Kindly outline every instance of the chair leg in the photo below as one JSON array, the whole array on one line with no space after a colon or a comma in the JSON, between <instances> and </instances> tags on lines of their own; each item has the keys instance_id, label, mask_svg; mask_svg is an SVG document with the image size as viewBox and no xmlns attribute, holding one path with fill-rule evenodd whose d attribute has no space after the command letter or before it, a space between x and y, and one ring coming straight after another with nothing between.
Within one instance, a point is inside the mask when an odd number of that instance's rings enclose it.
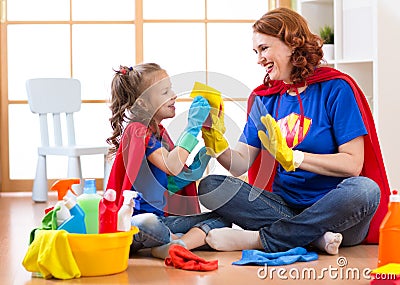
<instances>
[{"instance_id":1,"label":"chair leg","mask_svg":"<svg viewBox=\"0 0 400 285\"><path fill-rule=\"evenodd\" d=\"M68 175L67 173L68 178L79 178L80 180L80 184L78 185L73 185L72 188L79 196L81 193L82 195L84 182L82 177L81 164L80 157L69 157L68 162Z\"/></svg>"},{"instance_id":2,"label":"chair leg","mask_svg":"<svg viewBox=\"0 0 400 285\"><path fill-rule=\"evenodd\" d=\"M43 156L39 155L37 164L35 180L34 181L32 192L32 200L36 202L46 202L48 199L48 192L47 177L46 156Z\"/></svg>"}]
</instances>

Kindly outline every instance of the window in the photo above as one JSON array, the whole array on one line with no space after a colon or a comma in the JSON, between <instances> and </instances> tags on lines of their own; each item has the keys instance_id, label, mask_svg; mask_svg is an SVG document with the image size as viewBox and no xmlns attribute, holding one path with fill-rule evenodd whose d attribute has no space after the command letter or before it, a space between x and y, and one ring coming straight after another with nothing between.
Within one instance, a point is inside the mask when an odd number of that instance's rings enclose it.
<instances>
[{"instance_id":1,"label":"window","mask_svg":"<svg viewBox=\"0 0 400 285\"><path fill-rule=\"evenodd\" d=\"M169 129L174 140L185 125L185 117L189 104L188 96L194 81L201 81L221 90L226 101L225 105L228 128L227 137L231 143L235 143L245 122L245 106L250 90L262 82L263 70L257 66L251 43L251 24L268 9L268 0L168 0L121 0L117 1L95 0L37 0L7 0L7 12L2 16L1 31L1 58L7 60L1 64L1 138L9 137L8 141L3 139L1 146L2 191L30 191L36 168L36 151L39 141L37 117L30 112L26 99L25 82L28 78L41 77L76 77L82 82L82 109L76 120L77 144L104 143L111 132L108 120L110 114L107 103L110 92L110 84L114 71L120 64L129 66L141 62L156 62L166 69L172 78L175 90L179 97L176 118L167 121L165 125L175 125ZM102 158L90 156L82 160L83 177L103 177ZM65 177L67 164L62 165L48 157L48 178ZM222 172L221 167L215 161L210 172Z\"/></svg>"}]
</instances>

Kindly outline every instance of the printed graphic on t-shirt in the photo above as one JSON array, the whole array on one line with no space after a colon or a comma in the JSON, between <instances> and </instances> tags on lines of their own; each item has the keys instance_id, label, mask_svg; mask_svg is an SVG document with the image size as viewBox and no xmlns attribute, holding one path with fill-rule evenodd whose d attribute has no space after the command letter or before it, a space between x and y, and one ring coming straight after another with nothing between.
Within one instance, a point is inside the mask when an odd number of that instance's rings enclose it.
<instances>
[{"instance_id":1,"label":"printed graphic on t-shirt","mask_svg":"<svg viewBox=\"0 0 400 285\"><path fill-rule=\"evenodd\" d=\"M292 113L287 116L281 119L277 122L280 127L282 134L282 136L286 138L286 140L288 147L293 148L303 141L309 130L311 126L312 121L313 120L307 117L304 117L303 127L301 127L301 123L300 114ZM302 128L302 133L301 131Z\"/></svg>"}]
</instances>

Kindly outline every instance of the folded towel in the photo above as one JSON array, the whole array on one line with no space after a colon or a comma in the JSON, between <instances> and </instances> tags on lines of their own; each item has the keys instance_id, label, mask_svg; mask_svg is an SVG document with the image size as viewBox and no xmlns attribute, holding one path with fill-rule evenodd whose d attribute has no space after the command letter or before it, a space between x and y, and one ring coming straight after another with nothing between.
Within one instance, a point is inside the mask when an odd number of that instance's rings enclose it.
<instances>
[{"instance_id":1,"label":"folded towel","mask_svg":"<svg viewBox=\"0 0 400 285\"><path fill-rule=\"evenodd\" d=\"M262 251L256 250L243 250L241 259L232 263L234 265L267 265L271 266L286 265L291 264L298 261L305 262L316 260L318 259L317 253L313 252L308 252L305 248L297 247L284 252L267 253Z\"/></svg>"},{"instance_id":2,"label":"folded towel","mask_svg":"<svg viewBox=\"0 0 400 285\"><path fill-rule=\"evenodd\" d=\"M26 270L32 272L39 272L44 278L48 279L54 277L60 279L66 279L79 278L81 274L73 255L68 241L67 232L64 230L37 230L35 238L29 247L22 263Z\"/></svg>"},{"instance_id":3,"label":"folded towel","mask_svg":"<svg viewBox=\"0 0 400 285\"><path fill-rule=\"evenodd\" d=\"M218 269L218 260L208 261L196 255L184 247L177 244L170 245L169 253L170 257L165 258L165 264L168 266L172 266L176 268L181 269L195 271L210 271Z\"/></svg>"}]
</instances>

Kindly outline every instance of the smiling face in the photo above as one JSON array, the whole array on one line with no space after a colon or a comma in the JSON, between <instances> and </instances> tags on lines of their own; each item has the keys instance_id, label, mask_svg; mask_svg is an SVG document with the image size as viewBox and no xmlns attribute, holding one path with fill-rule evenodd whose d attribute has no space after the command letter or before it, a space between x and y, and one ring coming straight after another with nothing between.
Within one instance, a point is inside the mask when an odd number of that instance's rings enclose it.
<instances>
[{"instance_id":1,"label":"smiling face","mask_svg":"<svg viewBox=\"0 0 400 285\"><path fill-rule=\"evenodd\" d=\"M264 67L269 76L270 80L282 80L287 83L291 83L290 77L293 66L290 62L292 51L290 47L288 46L278 38L261 33L255 32L253 34L253 49L258 56L257 63Z\"/></svg>"},{"instance_id":2,"label":"smiling face","mask_svg":"<svg viewBox=\"0 0 400 285\"><path fill-rule=\"evenodd\" d=\"M155 113L153 117L158 125L163 119L172 118L175 116L175 102L177 97L175 93L172 89L172 85L168 74L164 71L157 73L154 83L146 92L148 96L150 104Z\"/></svg>"}]
</instances>

